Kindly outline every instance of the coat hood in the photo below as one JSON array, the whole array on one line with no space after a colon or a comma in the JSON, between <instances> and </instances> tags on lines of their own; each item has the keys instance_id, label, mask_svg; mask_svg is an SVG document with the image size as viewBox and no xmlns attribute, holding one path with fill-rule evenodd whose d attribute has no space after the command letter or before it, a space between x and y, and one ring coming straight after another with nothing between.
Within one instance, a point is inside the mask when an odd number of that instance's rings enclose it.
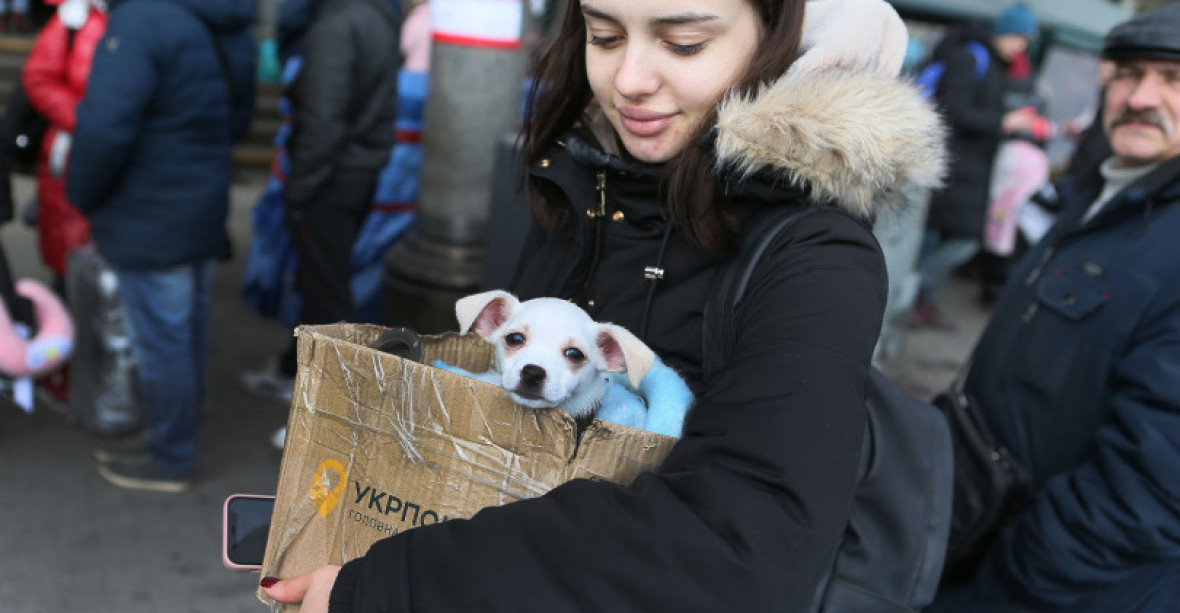
<instances>
[{"instance_id":1,"label":"coat hood","mask_svg":"<svg viewBox=\"0 0 1180 613\"><path fill-rule=\"evenodd\" d=\"M253 0L167 0L167 1L184 7L207 23L216 30L226 32L236 32L249 28L256 19L257 2Z\"/></svg>"},{"instance_id":2,"label":"coat hood","mask_svg":"<svg viewBox=\"0 0 1180 613\"><path fill-rule=\"evenodd\" d=\"M946 130L938 113L908 80L874 72L835 70L789 73L751 95L731 94L719 105L714 144L717 165L722 172L744 178L763 176L809 190L811 199L842 207L858 217L869 218L885 207L904 203L903 187L932 188L939 186L946 166Z\"/></svg>"}]
</instances>

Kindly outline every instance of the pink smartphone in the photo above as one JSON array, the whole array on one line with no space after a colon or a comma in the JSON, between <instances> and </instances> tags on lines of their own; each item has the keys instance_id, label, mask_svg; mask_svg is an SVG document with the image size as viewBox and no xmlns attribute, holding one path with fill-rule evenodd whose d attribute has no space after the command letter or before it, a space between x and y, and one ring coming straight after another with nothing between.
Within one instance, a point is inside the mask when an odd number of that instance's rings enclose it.
<instances>
[{"instance_id":1,"label":"pink smartphone","mask_svg":"<svg viewBox=\"0 0 1180 613\"><path fill-rule=\"evenodd\" d=\"M274 506L275 497L266 495L235 494L227 497L223 506L223 528L222 551L223 563L226 568L233 570L258 572L261 568L266 548L268 533Z\"/></svg>"}]
</instances>

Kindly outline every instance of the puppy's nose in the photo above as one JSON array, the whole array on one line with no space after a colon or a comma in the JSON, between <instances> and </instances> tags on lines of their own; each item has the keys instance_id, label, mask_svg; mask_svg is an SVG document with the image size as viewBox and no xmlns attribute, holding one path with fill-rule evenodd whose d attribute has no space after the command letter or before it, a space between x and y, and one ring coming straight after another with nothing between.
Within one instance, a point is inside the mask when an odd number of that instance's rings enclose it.
<instances>
[{"instance_id":1,"label":"puppy's nose","mask_svg":"<svg viewBox=\"0 0 1180 613\"><path fill-rule=\"evenodd\" d=\"M527 364L521 368L521 383L526 386L531 387L535 387L541 384L546 379L546 373L544 369L534 364Z\"/></svg>"}]
</instances>

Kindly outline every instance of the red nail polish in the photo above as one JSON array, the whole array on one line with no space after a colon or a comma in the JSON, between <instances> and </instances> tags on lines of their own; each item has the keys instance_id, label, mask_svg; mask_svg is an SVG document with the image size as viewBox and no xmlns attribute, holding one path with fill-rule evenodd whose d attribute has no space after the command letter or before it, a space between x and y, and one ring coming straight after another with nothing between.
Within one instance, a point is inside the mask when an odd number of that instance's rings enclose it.
<instances>
[{"instance_id":1,"label":"red nail polish","mask_svg":"<svg viewBox=\"0 0 1180 613\"><path fill-rule=\"evenodd\" d=\"M273 577L266 577L260 580L260 586L264 588L268 588L276 584L280 579Z\"/></svg>"}]
</instances>

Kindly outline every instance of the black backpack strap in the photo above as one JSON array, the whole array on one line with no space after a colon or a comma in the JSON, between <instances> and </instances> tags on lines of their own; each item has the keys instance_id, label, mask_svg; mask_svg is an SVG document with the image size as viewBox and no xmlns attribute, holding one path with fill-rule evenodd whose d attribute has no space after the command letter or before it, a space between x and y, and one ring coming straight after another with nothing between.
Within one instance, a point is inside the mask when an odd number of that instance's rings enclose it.
<instances>
[{"instance_id":1,"label":"black backpack strap","mask_svg":"<svg viewBox=\"0 0 1180 613\"><path fill-rule=\"evenodd\" d=\"M708 295L703 312L702 341L703 345L702 370L704 380L709 380L728 359L735 339L734 319L757 265L769 247L779 235L810 210L810 206L783 206L748 224L754 230L743 238L740 252L732 258L720 265L713 284L715 290Z\"/></svg>"}]
</instances>

